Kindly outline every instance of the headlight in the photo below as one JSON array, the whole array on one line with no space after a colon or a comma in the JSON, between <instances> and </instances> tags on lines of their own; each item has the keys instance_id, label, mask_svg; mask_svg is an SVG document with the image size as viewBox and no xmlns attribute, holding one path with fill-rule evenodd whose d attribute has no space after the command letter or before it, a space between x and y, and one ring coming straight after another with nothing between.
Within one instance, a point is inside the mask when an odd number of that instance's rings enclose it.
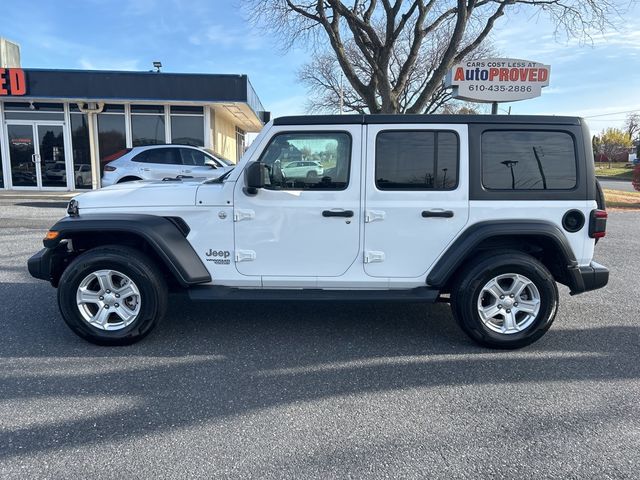
<instances>
[{"instance_id":1,"label":"headlight","mask_svg":"<svg viewBox=\"0 0 640 480\"><path fill-rule=\"evenodd\" d=\"M79 214L79 203L77 200L73 199L68 203L67 212L67 214L71 216L78 216Z\"/></svg>"}]
</instances>

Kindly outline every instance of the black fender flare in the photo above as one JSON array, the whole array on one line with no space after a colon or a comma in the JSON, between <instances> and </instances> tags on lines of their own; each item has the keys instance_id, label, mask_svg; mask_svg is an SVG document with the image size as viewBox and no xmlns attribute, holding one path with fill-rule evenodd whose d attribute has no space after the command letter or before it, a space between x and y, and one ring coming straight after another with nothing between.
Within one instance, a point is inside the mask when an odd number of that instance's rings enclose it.
<instances>
[{"instance_id":1,"label":"black fender flare","mask_svg":"<svg viewBox=\"0 0 640 480\"><path fill-rule=\"evenodd\" d=\"M73 239L74 235L86 233L120 232L133 234L143 239L162 260L181 285L186 287L197 284L211 282L211 276L201 260L187 239L188 227L182 219L173 217L167 218L160 216L144 214L124 214L116 213L110 214L106 213L64 217L51 227L50 231L59 232L55 239L44 239L44 246L49 249L55 249L63 239Z\"/></svg>"},{"instance_id":2,"label":"black fender flare","mask_svg":"<svg viewBox=\"0 0 640 480\"><path fill-rule=\"evenodd\" d=\"M454 274L474 249L484 241L491 238L505 236L517 236L522 238L543 237L551 241L555 246L567 268L571 289L580 288L581 278L576 258L567 238L558 226L550 222L542 221L521 221L498 220L480 222L470 226L453 242L436 263L427 276L427 284L432 287L442 288Z\"/></svg>"}]
</instances>

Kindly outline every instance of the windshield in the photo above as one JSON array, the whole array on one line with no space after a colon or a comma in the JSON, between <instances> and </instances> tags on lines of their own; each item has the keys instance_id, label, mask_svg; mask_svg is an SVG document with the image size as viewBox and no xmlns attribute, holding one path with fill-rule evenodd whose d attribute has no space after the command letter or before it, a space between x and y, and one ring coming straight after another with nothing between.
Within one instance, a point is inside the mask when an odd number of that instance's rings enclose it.
<instances>
[{"instance_id":1,"label":"windshield","mask_svg":"<svg viewBox=\"0 0 640 480\"><path fill-rule=\"evenodd\" d=\"M227 159L216 154L212 149L208 148L203 148L204 151L215 159L219 162L223 164L223 166L235 166L235 163Z\"/></svg>"}]
</instances>

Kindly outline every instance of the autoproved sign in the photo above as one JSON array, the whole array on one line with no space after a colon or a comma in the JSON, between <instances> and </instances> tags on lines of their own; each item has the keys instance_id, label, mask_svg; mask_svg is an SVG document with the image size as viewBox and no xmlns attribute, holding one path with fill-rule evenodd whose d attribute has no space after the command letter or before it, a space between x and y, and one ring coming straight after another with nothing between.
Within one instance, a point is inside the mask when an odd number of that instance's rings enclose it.
<instances>
[{"instance_id":1,"label":"autoproved sign","mask_svg":"<svg viewBox=\"0 0 640 480\"><path fill-rule=\"evenodd\" d=\"M460 99L479 102L508 102L529 99L540 96L542 87L549 86L550 66L528 60L504 58L491 58L465 61L453 66L445 78L445 86L453 88L453 96Z\"/></svg>"}]
</instances>

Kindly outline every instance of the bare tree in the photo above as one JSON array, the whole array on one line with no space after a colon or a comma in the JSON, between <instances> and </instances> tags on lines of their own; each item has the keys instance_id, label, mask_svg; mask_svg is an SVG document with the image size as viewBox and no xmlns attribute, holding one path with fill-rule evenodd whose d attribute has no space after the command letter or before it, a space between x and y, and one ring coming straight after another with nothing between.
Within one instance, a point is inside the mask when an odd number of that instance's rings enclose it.
<instances>
[{"instance_id":1,"label":"bare tree","mask_svg":"<svg viewBox=\"0 0 640 480\"><path fill-rule=\"evenodd\" d=\"M640 133L640 114L636 113L632 113L627 116L625 122L624 127L628 134L631 140L636 140L636 138Z\"/></svg>"},{"instance_id":2,"label":"bare tree","mask_svg":"<svg viewBox=\"0 0 640 480\"><path fill-rule=\"evenodd\" d=\"M288 47L305 40L319 52L328 45L353 95L348 99L354 111L367 110L372 113L421 113L428 109L437 97L444 76L451 66L469 56L487 39L495 24L507 12L516 9L533 9L546 14L556 23L558 33L584 38L591 31L599 31L608 26L611 17L617 13L617 3L630 4L628 0L353 0L242 0L248 5L250 16L253 21L278 34ZM444 40L443 48L435 62L429 66L426 73L421 71L421 64L428 64L423 55ZM319 58L326 73L330 73L332 63L326 58ZM417 82L416 88L408 88L410 82ZM335 79L326 85L335 85Z\"/></svg>"},{"instance_id":3,"label":"bare tree","mask_svg":"<svg viewBox=\"0 0 640 480\"><path fill-rule=\"evenodd\" d=\"M298 79L307 87L309 94L307 110L313 113L326 112L345 112L368 113L368 106L349 82L345 81L343 72L333 51L326 50L321 52L313 52L311 61L305 64L298 72ZM411 68L403 89L398 96L398 113L405 113L413 104L439 64L445 51L449 32L442 30L433 35L432 42L425 42L421 47L419 58ZM410 53L412 41L411 31L407 30L405 35L395 43L390 62L389 75L392 84L396 83L406 59ZM372 68L352 39L345 43L345 54L362 82L366 81L374 75ZM443 109L444 105L452 101L451 91L440 82L435 91L428 100L422 113L434 113ZM489 42L481 45L466 58L471 60L484 57L497 56ZM383 103L379 92L375 92L378 104Z\"/></svg>"}]
</instances>

